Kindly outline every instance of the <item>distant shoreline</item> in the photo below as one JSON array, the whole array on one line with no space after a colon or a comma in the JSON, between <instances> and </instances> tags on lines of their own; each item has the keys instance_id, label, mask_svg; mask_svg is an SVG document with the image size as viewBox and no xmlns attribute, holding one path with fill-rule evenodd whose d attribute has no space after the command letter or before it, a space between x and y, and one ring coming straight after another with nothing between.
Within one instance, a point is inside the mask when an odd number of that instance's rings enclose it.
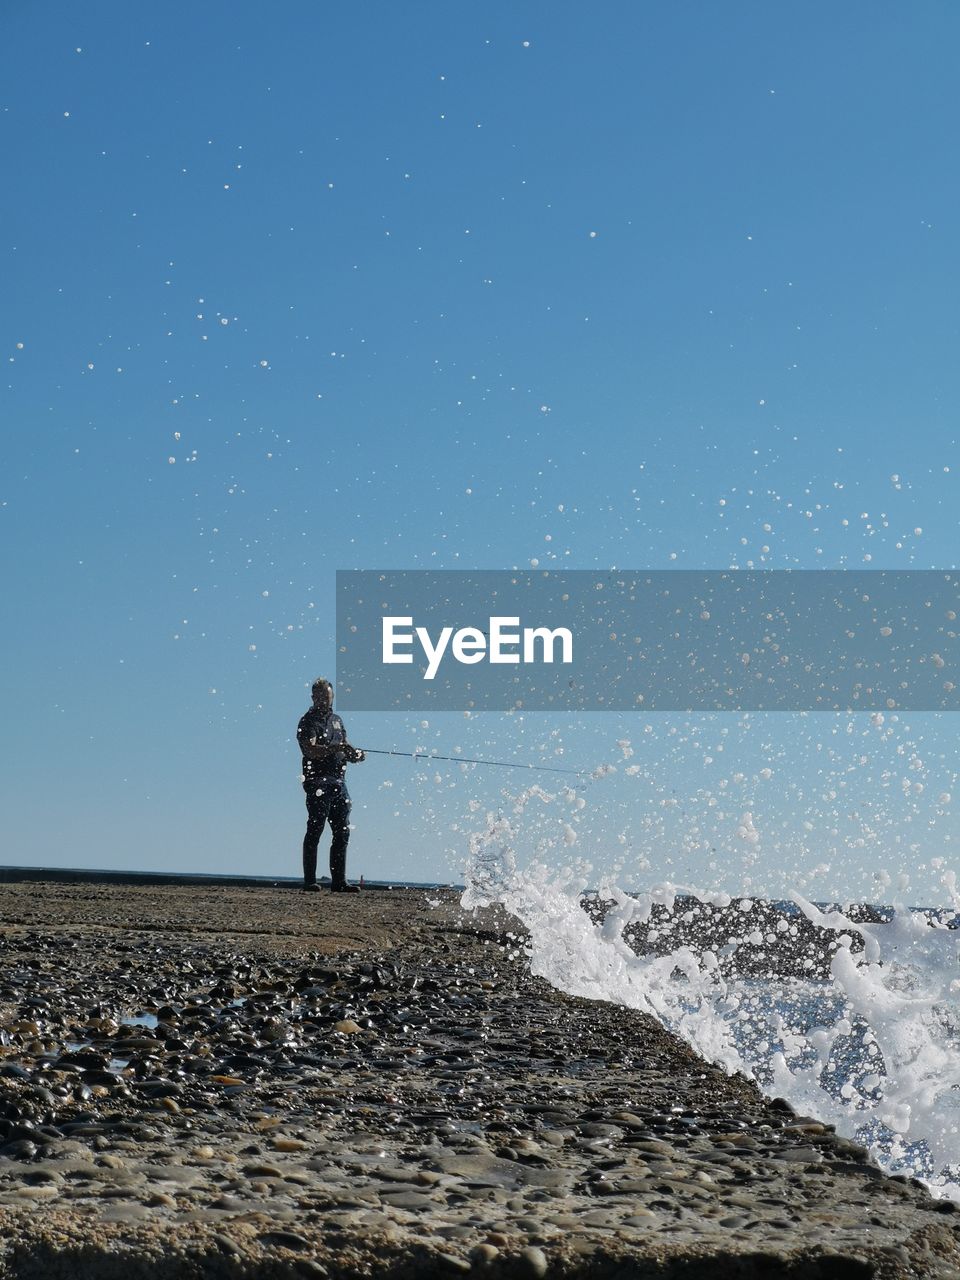
<instances>
[{"instance_id":1,"label":"distant shoreline","mask_svg":"<svg viewBox=\"0 0 960 1280\"><path fill-rule=\"evenodd\" d=\"M67 868L54 868L0 865L0 883L18 883L32 881L44 881L60 883L108 883L124 885L185 885L242 887L285 886L296 887L302 882L299 876L252 876L223 874ZM416 890L435 889L463 890L464 885L438 882L416 882L373 880L364 879L364 889L377 890L391 890L406 889ZM329 883L329 877L321 877L321 883Z\"/></svg>"}]
</instances>

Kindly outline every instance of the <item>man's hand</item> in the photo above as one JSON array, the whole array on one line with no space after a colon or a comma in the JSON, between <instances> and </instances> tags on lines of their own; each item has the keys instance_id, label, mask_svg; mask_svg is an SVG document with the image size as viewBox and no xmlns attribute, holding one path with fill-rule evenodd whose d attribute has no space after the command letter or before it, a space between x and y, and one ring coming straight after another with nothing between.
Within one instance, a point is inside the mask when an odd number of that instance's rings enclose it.
<instances>
[{"instance_id":1,"label":"man's hand","mask_svg":"<svg viewBox=\"0 0 960 1280\"><path fill-rule=\"evenodd\" d=\"M365 753L360 749L354 747L349 744L343 744L343 749L346 759L351 763L359 763L365 761Z\"/></svg>"}]
</instances>

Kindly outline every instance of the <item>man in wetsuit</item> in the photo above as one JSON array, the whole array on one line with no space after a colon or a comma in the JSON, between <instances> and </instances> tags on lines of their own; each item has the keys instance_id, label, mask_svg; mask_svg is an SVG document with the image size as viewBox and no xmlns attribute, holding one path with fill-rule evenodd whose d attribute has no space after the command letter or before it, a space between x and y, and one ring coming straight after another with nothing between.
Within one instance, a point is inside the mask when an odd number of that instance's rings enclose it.
<instances>
[{"instance_id":1,"label":"man in wetsuit","mask_svg":"<svg viewBox=\"0 0 960 1280\"><path fill-rule=\"evenodd\" d=\"M304 891L319 892L316 876L319 841L325 825L329 821L332 837L330 853L331 888L333 892L358 892L357 887L346 882L346 862L351 804L344 777L346 762L359 763L365 759L364 752L349 745L342 719L332 711L333 687L327 679L319 678L312 685L312 706L299 721L296 738L302 752L302 771L308 818L303 844Z\"/></svg>"}]
</instances>

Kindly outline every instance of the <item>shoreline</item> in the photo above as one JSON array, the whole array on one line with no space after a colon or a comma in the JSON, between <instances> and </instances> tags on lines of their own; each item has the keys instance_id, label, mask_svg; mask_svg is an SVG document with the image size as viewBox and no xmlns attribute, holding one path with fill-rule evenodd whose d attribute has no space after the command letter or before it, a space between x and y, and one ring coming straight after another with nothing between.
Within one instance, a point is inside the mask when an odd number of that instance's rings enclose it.
<instances>
[{"instance_id":1,"label":"shoreline","mask_svg":"<svg viewBox=\"0 0 960 1280\"><path fill-rule=\"evenodd\" d=\"M0 884L31 883L35 882L113 884L132 886L143 885L147 886L160 885L192 887L300 887L302 876L265 876L175 872L16 866L0 866ZM364 887L370 890L428 890L445 889L462 891L463 885L437 882L402 882L378 880L365 880ZM322 884L329 885L329 875L319 877Z\"/></svg>"},{"instance_id":2,"label":"shoreline","mask_svg":"<svg viewBox=\"0 0 960 1280\"><path fill-rule=\"evenodd\" d=\"M564 994L531 976L522 955L522 927L499 910L465 914L452 890L303 895L286 887L42 879L0 882L0 1276L5 1280L177 1280L181 1277L446 1276L828 1277L944 1278L960 1273L960 1213L907 1179L886 1177L855 1144L702 1060L645 1014Z\"/></svg>"}]
</instances>

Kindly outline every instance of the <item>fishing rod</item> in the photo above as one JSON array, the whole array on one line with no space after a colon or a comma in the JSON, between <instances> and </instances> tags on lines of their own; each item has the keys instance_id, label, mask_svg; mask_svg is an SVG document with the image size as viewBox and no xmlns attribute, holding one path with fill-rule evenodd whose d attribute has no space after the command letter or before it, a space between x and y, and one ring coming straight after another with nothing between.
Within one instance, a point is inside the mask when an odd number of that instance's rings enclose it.
<instances>
[{"instance_id":1,"label":"fishing rod","mask_svg":"<svg viewBox=\"0 0 960 1280\"><path fill-rule=\"evenodd\" d=\"M593 771L566 768L554 766L541 766L526 763L498 761L457 756L453 757L426 753L366 748L360 748L367 754L379 754L404 757L416 760L435 761L447 761L457 763L469 763L499 767L509 767L529 770L554 772L582 777Z\"/></svg>"}]
</instances>

